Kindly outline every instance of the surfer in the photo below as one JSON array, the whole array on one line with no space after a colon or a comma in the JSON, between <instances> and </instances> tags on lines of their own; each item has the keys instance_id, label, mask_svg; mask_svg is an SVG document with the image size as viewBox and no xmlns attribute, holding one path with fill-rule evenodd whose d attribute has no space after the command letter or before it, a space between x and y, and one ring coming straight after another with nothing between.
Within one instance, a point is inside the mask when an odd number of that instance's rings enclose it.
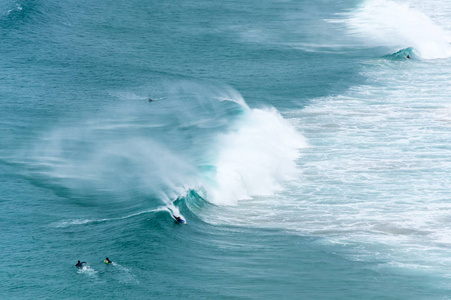
<instances>
[{"instance_id":1,"label":"surfer","mask_svg":"<svg viewBox=\"0 0 451 300\"><path fill-rule=\"evenodd\" d=\"M410 55L408 53L406 57L408 59L410 59Z\"/></svg>"},{"instance_id":2,"label":"surfer","mask_svg":"<svg viewBox=\"0 0 451 300\"><path fill-rule=\"evenodd\" d=\"M153 101L149 96L148 101L148 102L152 102Z\"/></svg>"},{"instance_id":3,"label":"surfer","mask_svg":"<svg viewBox=\"0 0 451 300\"><path fill-rule=\"evenodd\" d=\"M173 215L174 219L178 222L182 223L183 221L183 219L181 217Z\"/></svg>"},{"instance_id":4,"label":"surfer","mask_svg":"<svg viewBox=\"0 0 451 300\"><path fill-rule=\"evenodd\" d=\"M104 261L105 264L111 264L112 263L107 256Z\"/></svg>"},{"instance_id":5,"label":"surfer","mask_svg":"<svg viewBox=\"0 0 451 300\"><path fill-rule=\"evenodd\" d=\"M85 262L80 262L80 260L78 260L77 264L75 266L78 268L82 268L83 266L83 264L88 264Z\"/></svg>"}]
</instances>

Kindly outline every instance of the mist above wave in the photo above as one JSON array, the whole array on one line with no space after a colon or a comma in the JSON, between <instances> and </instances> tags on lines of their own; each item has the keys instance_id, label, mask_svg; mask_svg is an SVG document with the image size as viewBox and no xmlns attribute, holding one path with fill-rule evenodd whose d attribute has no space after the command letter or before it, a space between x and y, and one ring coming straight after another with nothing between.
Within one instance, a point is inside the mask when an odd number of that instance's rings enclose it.
<instances>
[{"instance_id":1,"label":"mist above wave","mask_svg":"<svg viewBox=\"0 0 451 300\"><path fill-rule=\"evenodd\" d=\"M32 170L46 177L49 181L81 193L93 194L105 193L121 195L119 200L128 201L132 194L159 199L168 205L191 189L203 188L207 193L207 200L219 204L234 204L239 200L247 199L256 195L269 195L280 188L280 182L295 177L298 149L305 146L304 138L273 108L254 109L249 108L239 93L229 87L213 87L197 83L184 81L164 86L158 93L165 95L158 101L150 102L134 93L117 93L124 102L118 106L107 108L101 113L80 116L74 121L61 120L60 125L42 134L28 158Z\"/></svg>"}]
</instances>

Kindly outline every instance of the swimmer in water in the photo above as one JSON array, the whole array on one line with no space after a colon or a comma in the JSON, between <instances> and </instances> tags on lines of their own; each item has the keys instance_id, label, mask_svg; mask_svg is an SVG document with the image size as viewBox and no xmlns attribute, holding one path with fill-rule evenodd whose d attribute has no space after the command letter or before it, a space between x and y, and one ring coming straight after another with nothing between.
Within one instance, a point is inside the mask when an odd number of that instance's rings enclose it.
<instances>
[{"instance_id":1,"label":"swimmer in water","mask_svg":"<svg viewBox=\"0 0 451 300\"><path fill-rule=\"evenodd\" d=\"M107 256L106 259L105 258L104 263L109 264L113 263L112 262L112 260L111 262Z\"/></svg>"}]
</instances>

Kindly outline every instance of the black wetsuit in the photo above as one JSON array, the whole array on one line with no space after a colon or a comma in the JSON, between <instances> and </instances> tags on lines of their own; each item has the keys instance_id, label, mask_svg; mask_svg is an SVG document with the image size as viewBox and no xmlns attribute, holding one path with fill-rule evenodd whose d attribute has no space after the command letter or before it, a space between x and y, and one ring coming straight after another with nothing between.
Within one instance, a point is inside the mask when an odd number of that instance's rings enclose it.
<instances>
[{"instance_id":1,"label":"black wetsuit","mask_svg":"<svg viewBox=\"0 0 451 300\"><path fill-rule=\"evenodd\" d=\"M83 264L88 264L85 262L81 262L79 261L75 266L79 268L82 268L83 266Z\"/></svg>"}]
</instances>

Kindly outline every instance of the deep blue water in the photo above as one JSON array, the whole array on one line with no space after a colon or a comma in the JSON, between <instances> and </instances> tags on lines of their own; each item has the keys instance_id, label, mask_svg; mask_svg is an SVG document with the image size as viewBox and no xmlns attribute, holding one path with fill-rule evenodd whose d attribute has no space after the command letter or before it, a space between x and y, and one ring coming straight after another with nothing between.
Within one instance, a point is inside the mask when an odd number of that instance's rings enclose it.
<instances>
[{"instance_id":1,"label":"deep blue water","mask_svg":"<svg viewBox=\"0 0 451 300\"><path fill-rule=\"evenodd\" d=\"M105 1L31 1L7 0L0 2L0 227L0 297L6 299L111 299L167 299L171 298L216 299L451 299L450 259L451 113L451 43L450 2L442 1L347 0L343 1ZM188 224L175 224L172 214L184 216ZM80 270L74 266L78 259L88 264ZM102 263L107 256L115 263Z\"/></svg>"}]
</instances>

